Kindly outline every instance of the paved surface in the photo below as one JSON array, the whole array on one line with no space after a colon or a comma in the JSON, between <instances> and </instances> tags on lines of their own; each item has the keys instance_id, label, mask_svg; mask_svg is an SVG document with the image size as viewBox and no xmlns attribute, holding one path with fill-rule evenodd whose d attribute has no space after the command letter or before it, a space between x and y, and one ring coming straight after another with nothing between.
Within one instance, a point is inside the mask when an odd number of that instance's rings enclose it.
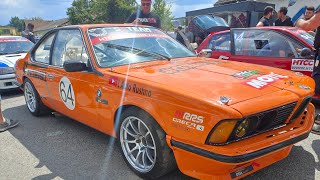
<instances>
[{"instance_id":1,"label":"paved surface","mask_svg":"<svg viewBox=\"0 0 320 180\"><path fill-rule=\"evenodd\" d=\"M20 92L15 92L3 95L2 108L6 117L20 120L20 125L6 132L0 133L0 179L22 179L111 179L141 179L129 170L122 158L118 146L114 143L114 139L95 130L65 117L59 116L60 117L48 116L37 118L33 117L28 111L25 105L24 98ZM267 180L271 179L306 180L320 179L320 165L319 161L320 151L320 136L311 134L308 139L301 142L295 145L289 157L258 172L245 178L245 180L254 180L258 179ZM176 171L162 178L163 179L192 179L182 174L180 171Z\"/></svg>"}]
</instances>

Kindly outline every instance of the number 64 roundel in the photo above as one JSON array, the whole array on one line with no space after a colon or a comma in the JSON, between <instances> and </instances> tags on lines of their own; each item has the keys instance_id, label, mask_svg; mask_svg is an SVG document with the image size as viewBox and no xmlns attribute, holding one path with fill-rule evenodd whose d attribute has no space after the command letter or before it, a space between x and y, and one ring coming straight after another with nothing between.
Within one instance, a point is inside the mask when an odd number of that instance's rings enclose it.
<instances>
[{"instance_id":1,"label":"number 64 roundel","mask_svg":"<svg viewBox=\"0 0 320 180\"><path fill-rule=\"evenodd\" d=\"M70 81L67 77L63 77L60 81L59 86L59 91L60 97L61 99L68 109L73 110L75 109L75 98L73 89L72 85Z\"/></svg>"}]
</instances>

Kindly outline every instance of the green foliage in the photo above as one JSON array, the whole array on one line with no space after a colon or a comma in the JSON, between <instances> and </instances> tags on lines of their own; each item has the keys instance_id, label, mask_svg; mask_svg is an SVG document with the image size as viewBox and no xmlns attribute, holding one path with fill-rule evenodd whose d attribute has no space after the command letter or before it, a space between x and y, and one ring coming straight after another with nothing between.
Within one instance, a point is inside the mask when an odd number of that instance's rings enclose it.
<instances>
[{"instance_id":1,"label":"green foliage","mask_svg":"<svg viewBox=\"0 0 320 180\"><path fill-rule=\"evenodd\" d=\"M92 1L84 0L74 0L71 7L67 9L67 14L72 25L73 24L82 24L103 23L124 23L125 21L135 9L135 0L90 0Z\"/></svg>"},{"instance_id":2,"label":"green foliage","mask_svg":"<svg viewBox=\"0 0 320 180\"><path fill-rule=\"evenodd\" d=\"M87 0L74 0L71 7L67 9L67 15L69 16L69 20L71 24L88 24L93 23L93 19L94 15L89 12L92 11L92 2L88 5Z\"/></svg>"},{"instance_id":3,"label":"green foliage","mask_svg":"<svg viewBox=\"0 0 320 180\"><path fill-rule=\"evenodd\" d=\"M23 27L23 21L22 19L18 19L20 18L16 16L12 17L11 18L8 25L9 26L15 27L19 32L21 32Z\"/></svg>"},{"instance_id":4,"label":"green foliage","mask_svg":"<svg viewBox=\"0 0 320 180\"><path fill-rule=\"evenodd\" d=\"M153 12L160 16L161 22L161 28L166 31L172 31L174 29L174 25L173 25L172 21L174 17L172 16L171 7L172 7L171 4L167 4L165 0L154 0L153 7Z\"/></svg>"}]
</instances>

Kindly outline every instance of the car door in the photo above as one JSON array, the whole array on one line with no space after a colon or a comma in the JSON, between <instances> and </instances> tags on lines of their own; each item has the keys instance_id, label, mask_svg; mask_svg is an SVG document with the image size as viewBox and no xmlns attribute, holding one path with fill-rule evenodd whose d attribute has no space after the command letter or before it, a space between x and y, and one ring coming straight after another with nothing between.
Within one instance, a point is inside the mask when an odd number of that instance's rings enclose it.
<instances>
[{"instance_id":1,"label":"car door","mask_svg":"<svg viewBox=\"0 0 320 180\"><path fill-rule=\"evenodd\" d=\"M46 106L51 107L52 107L52 102L50 101L50 97L48 83L47 72L49 68L49 62L51 55L51 46L53 42L56 33L57 32L53 31L50 33L46 34L46 35L40 44L37 45L32 51L30 55L30 57L31 61L26 64L25 73L26 75L31 81L35 87L42 101Z\"/></svg>"},{"instance_id":2,"label":"car door","mask_svg":"<svg viewBox=\"0 0 320 180\"><path fill-rule=\"evenodd\" d=\"M50 63L51 65L48 70L48 81L51 96L54 107L57 111L66 115L83 123L98 129L100 125L96 117L96 93L94 88L97 75L90 71L91 67L87 49L83 40L83 37L80 29L60 29L54 43L51 62ZM87 71L77 72L66 72L62 65L67 61L80 61L87 64Z\"/></svg>"},{"instance_id":3,"label":"car door","mask_svg":"<svg viewBox=\"0 0 320 180\"><path fill-rule=\"evenodd\" d=\"M285 36L279 32L268 29L231 29L231 55L230 59L236 61L257 64L291 70L291 64L292 58L298 57L289 39Z\"/></svg>"}]
</instances>

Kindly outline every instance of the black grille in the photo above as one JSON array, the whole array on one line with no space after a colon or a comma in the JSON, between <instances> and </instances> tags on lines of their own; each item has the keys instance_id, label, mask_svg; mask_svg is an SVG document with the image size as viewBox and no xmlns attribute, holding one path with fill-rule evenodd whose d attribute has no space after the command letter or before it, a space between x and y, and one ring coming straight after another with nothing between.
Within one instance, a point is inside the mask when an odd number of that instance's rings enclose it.
<instances>
[{"instance_id":1,"label":"black grille","mask_svg":"<svg viewBox=\"0 0 320 180\"><path fill-rule=\"evenodd\" d=\"M247 138L267 131L281 126L284 125L292 113L297 103L298 102L294 102L289 104L285 105L272 109L252 115L249 116L245 118L249 121L249 125L247 129L246 130L246 135L242 137L238 137L236 136L237 128L243 121L244 119L240 120L236 126L231 136L229 137L228 142L229 143L245 138Z\"/></svg>"},{"instance_id":2,"label":"black grille","mask_svg":"<svg viewBox=\"0 0 320 180\"><path fill-rule=\"evenodd\" d=\"M266 130L273 128L283 125L287 120L293 111L297 103L295 102L293 103L292 103L275 108L264 112L259 113L252 116L258 116L259 118L258 126L257 131Z\"/></svg>"}]
</instances>

